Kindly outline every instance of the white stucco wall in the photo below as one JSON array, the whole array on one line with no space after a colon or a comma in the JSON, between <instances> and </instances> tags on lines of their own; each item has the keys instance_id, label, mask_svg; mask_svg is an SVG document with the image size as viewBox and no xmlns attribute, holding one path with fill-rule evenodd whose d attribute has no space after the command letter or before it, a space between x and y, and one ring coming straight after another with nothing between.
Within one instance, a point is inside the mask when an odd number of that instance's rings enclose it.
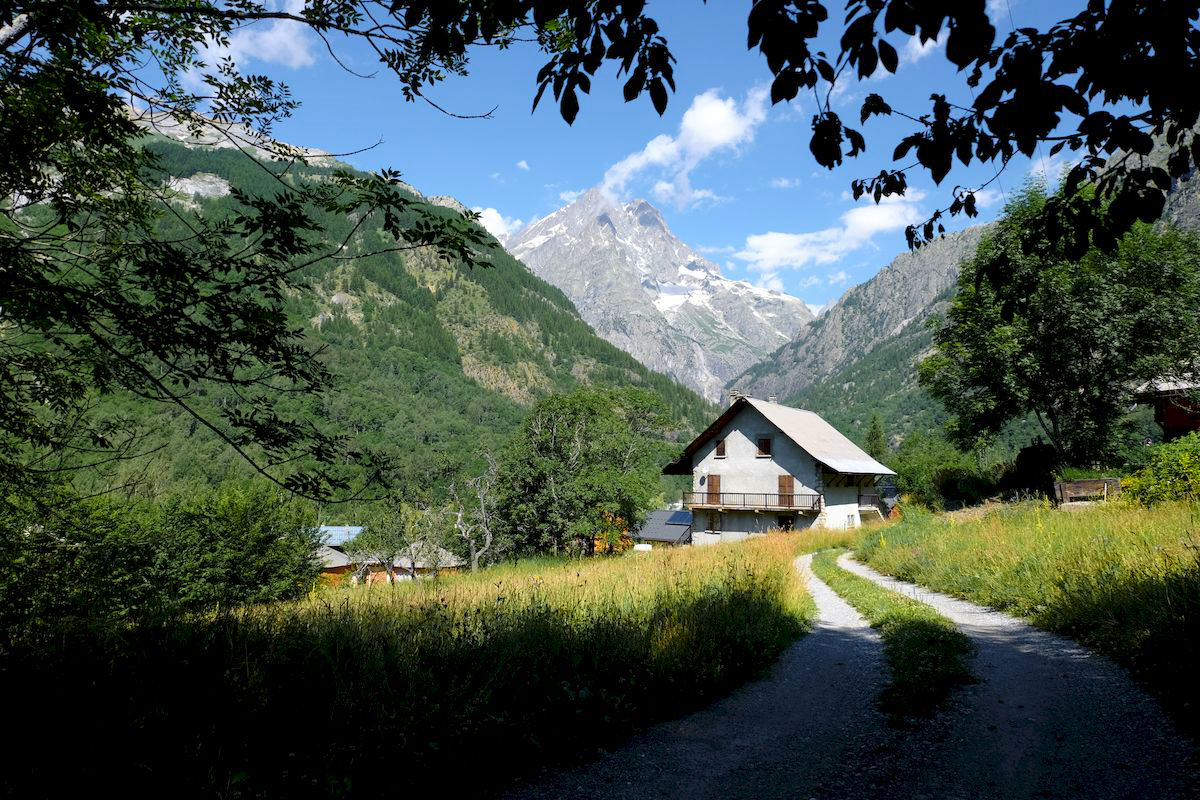
<instances>
[{"instance_id":1,"label":"white stucco wall","mask_svg":"<svg viewBox=\"0 0 1200 800\"><path fill-rule=\"evenodd\" d=\"M858 497L859 489L855 487L826 487L825 492L825 505L823 527L834 528L858 527L862 524L859 514Z\"/></svg>"},{"instance_id":2,"label":"white stucco wall","mask_svg":"<svg viewBox=\"0 0 1200 800\"><path fill-rule=\"evenodd\" d=\"M794 493L799 494L819 494L823 496L823 508L821 514L793 512L793 529L814 527L841 528L861 526L858 486L829 486L826 478L832 480L834 476L822 476L817 462L756 409L748 406L732 419L693 456L693 492L708 492L708 476L721 475L721 493L777 494L779 475L791 475L794 479ZM780 513L727 510L719 514L697 508L694 512L693 543L698 545L740 539L779 527ZM758 457L756 440L761 434L772 437L772 457ZM716 457L716 443L723 439L725 443L725 458ZM838 480L845 483L845 475Z\"/></svg>"},{"instance_id":3,"label":"white stucco wall","mask_svg":"<svg viewBox=\"0 0 1200 800\"><path fill-rule=\"evenodd\" d=\"M774 494L778 492L778 476L791 474L794 479L794 490L797 494L818 493L819 479L815 460L751 406L740 411L720 432L693 456L693 492L707 492L707 475L714 474L721 475L721 493L761 493ZM773 453L771 457L758 457L756 440L759 435L772 436ZM726 442L726 457L718 458L715 454L717 441L722 439Z\"/></svg>"}]
</instances>

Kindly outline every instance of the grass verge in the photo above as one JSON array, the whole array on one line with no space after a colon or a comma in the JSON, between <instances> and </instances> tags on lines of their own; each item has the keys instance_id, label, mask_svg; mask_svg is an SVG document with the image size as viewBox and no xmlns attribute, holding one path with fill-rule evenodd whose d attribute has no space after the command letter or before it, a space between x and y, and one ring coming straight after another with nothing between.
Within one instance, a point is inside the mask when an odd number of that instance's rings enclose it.
<instances>
[{"instance_id":1,"label":"grass verge","mask_svg":"<svg viewBox=\"0 0 1200 800\"><path fill-rule=\"evenodd\" d=\"M1200 735L1200 684L1195 680L1200 671L1200 508L1185 504L1163 504L1150 509L1112 502L1081 511L1063 512L1036 505L1000 508L980 518L960 522L926 513L909 512L901 523L864 536L858 548L858 556L880 571L1026 618L1036 625L1070 637L1114 659L1157 694L1182 727L1194 736Z\"/></svg>"},{"instance_id":2,"label":"grass verge","mask_svg":"<svg viewBox=\"0 0 1200 800\"><path fill-rule=\"evenodd\" d=\"M769 536L740 544L664 551L532 569L518 565L455 578L317 596L313 600L182 618L156 627L63 631L36 651L4 654L1 668L9 685L22 687L9 709L23 726L1 785L18 795L25 784L44 787L60 773L62 754L71 753L74 770L86 759L90 786L119 785L134 796L171 787L184 793L227 796L380 796L393 790L454 785L457 791L493 788L550 762L584 757L642 725L705 704L767 668L787 645L806 630L814 608L791 563L799 550L831 541L827 536Z\"/></svg>"},{"instance_id":3,"label":"grass verge","mask_svg":"<svg viewBox=\"0 0 1200 800\"><path fill-rule=\"evenodd\" d=\"M891 680L881 693L881 706L890 714L899 717L928 715L949 696L955 687L974 680L969 664L973 648L968 638L950 621L925 604L883 588L873 582L842 569L835 562L841 550L825 550L815 555L812 565L814 573L861 613L880 634L891 671Z\"/></svg>"}]
</instances>

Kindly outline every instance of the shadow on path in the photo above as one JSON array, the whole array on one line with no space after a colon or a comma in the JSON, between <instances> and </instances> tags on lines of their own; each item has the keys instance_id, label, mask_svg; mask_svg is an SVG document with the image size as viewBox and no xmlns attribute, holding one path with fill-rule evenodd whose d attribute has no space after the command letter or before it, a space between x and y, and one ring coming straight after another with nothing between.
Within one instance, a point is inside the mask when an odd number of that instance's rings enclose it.
<instances>
[{"instance_id":1,"label":"shadow on path","mask_svg":"<svg viewBox=\"0 0 1200 800\"><path fill-rule=\"evenodd\" d=\"M986 797L1179 798L1200 796L1192 742L1176 732L1162 708L1116 664L1074 642L1033 627L1013 617L880 574L844 555L839 565L882 586L928 604L955 623L977 646L974 668L980 682L963 690L960 711L949 720L951 726L936 759L952 767L950 775L973 768L985 777ZM933 797L956 787L932 785Z\"/></svg>"}]
</instances>

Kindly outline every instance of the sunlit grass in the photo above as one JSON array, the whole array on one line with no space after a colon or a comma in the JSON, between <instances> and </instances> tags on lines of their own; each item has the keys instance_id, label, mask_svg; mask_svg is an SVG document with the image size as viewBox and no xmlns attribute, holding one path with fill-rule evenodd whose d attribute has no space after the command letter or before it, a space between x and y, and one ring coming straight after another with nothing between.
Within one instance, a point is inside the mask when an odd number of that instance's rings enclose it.
<instances>
[{"instance_id":1,"label":"sunlit grass","mask_svg":"<svg viewBox=\"0 0 1200 800\"><path fill-rule=\"evenodd\" d=\"M1151 509L1114 502L1071 513L1036 504L997 509L979 518L958 522L948 517L912 512L900 523L864 536L858 550L859 556L883 572L1022 616L1043 627L1069 636L1117 660L1156 691L1184 726L1195 732L1200 691L1195 676L1200 673L1200 550L1200 510L1189 504L1164 504Z\"/></svg>"},{"instance_id":2,"label":"sunlit grass","mask_svg":"<svg viewBox=\"0 0 1200 800\"><path fill-rule=\"evenodd\" d=\"M196 617L100 639L81 633L64 637L58 650L32 656L11 673L37 696L72 698L61 710L74 718L62 747L89 746L114 771L134 781L169 775L190 786L249 794L301 792L318 784L325 793L375 796L393 785L390 764L403 765L404 786L437 786L452 774L455 787L494 786L549 762L583 756L649 722L698 707L765 670L808 625L814 607L792 563L801 550L845 542L854 532L797 532L732 544L639 553L581 561L520 564L428 581L324 591L305 601ZM50 721L59 716L47 706L40 717Z\"/></svg>"}]
</instances>

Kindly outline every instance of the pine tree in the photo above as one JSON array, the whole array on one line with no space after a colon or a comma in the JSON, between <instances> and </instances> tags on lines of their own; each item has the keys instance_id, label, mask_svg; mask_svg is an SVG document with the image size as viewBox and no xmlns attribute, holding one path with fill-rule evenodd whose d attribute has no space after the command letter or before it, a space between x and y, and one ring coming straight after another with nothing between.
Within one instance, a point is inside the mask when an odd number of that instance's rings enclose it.
<instances>
[{"instance_id":1,"label":"pine tree","mask_svg":"<svg viewBox=\"0 0 1200 800\"><path fill-rule=\"evenodd\" d=\"M869 455L876 460L882 460L887 452L886 439L882 423L878 414L873 414L870 423L866 438L866 449Z\"/></svg>"}]
</instances>

